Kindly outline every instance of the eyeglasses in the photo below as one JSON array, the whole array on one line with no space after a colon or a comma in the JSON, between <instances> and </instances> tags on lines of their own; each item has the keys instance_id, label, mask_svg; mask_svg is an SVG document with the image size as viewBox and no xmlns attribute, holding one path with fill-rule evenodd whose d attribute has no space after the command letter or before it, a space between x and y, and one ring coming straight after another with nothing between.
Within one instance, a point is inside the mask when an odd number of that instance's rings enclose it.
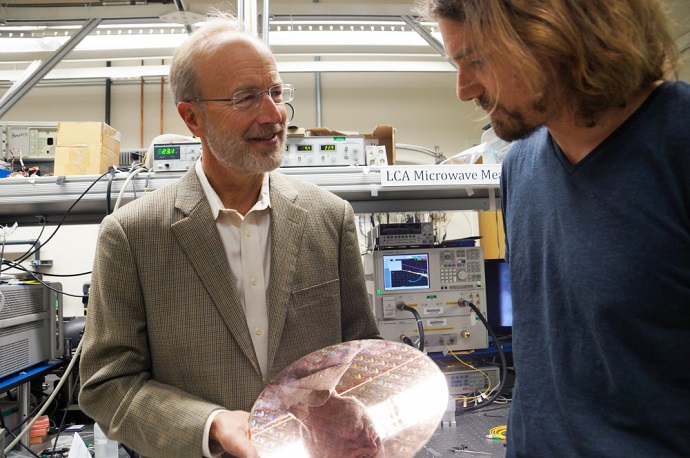
<instances>
[{"instance_id":1,"label":"eyeglasses","mask_svg":"<svg viewBox=\"0 0 690 458\"><path fill-rule=\"evenodd\" d=\"M293 85L289 84L277 84L264 91L244 90L235 92L232 98L196 99L188 100L191 102L232 102L235 109L240 110L248 110L256 108L259 104L264 94L268 94L275 104L283 104L288 103L293 100L295 89Z\"/></svg>"}]
</instances>

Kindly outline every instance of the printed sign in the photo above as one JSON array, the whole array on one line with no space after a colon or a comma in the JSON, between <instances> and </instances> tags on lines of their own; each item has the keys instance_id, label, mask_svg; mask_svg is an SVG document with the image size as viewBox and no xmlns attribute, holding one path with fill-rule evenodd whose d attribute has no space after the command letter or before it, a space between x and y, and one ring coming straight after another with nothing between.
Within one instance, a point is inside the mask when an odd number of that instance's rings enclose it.
<instances>
[{"instance_id":1,"label":"printed sign","mask_svg":"<svg viewBox=\"0 0 690 458\"><path fill-rule=\"evenodd\" d=\"M459 165L396 166L381 167L381 186L410 186L449 185L498 186L501 173L501 164L475 164L467 165L457 164Z\"/></svg>"}]
</instances>

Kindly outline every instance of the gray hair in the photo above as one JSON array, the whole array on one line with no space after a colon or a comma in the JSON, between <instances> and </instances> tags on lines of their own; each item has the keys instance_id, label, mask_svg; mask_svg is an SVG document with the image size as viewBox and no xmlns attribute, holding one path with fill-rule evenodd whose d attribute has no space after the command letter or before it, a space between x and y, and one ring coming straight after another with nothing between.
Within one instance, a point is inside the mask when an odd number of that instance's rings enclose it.
<instances>
[{"instance_id":1,"label":"gray hair","mask_svg":"<svg viewBox=\"0 0 690 458\"><path fill-rule=\"evenodd\" d=\"M170 87L175 103L192 100L201 96L201 87L197 72L199 56L203 54L211 42L220 35L230 32L238 32L237 18L229 12L223 12L219 10L213 10L203 26L193 32L190 37L179 46L174 53L170 67L169 80Z\"/></svg>"}]
</instances>

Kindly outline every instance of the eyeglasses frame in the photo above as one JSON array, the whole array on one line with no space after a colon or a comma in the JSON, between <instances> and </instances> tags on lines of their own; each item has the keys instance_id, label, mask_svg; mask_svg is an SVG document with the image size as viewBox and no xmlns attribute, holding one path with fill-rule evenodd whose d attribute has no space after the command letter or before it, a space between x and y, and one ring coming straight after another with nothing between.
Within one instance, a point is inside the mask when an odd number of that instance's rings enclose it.
<instances>
[{"instance_id":1,"label":"eyeglasses frame","mask_svg":"<svg viewBox=\"0 0 690 458\"><path fill-rule=\"evenodd\" d=\"M197 98L188 100L188 102L232 102L233 108L239 111L248 111L257 108L261 102L264 94L269 94L275 87L280 87L284 92L286 88L292 92L292 96L289 100L285 100L281 102L272 101L276 104L287 104L293 100L294 98L295 87L291 84L287 83L279 83L268 88L267 90L254 92L254 95L257 97L254 105L248 108L238 108L236 104L237 100L237 94L244 92L252 92L248 90L235 91L232 98L223 98L201 99Z\"/></svg>"}]
</instances>

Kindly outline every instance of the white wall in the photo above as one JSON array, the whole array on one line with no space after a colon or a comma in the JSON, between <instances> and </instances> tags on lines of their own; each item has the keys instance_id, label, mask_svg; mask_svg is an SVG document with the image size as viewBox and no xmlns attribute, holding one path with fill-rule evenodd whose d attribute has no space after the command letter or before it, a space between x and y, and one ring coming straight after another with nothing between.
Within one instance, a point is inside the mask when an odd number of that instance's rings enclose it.
<instances>
[{"instance_id":1,"label":"white wall","mask_svg":"<svg viewBox=\"0 0 690 458\"><path fill-rule=\"evenodd\" d=\"M447 158L480 142L484 121L471 103L460 103L455 97L455 75L450 73L330 73L321 75L323 125L337 130L371 132L376 125L392 125L397 129L396 142L432 148L438 144ZM33 89L7 113L3 121L103 121L105 116L105 87L100 86L74 86ZM160 133L161 84L157 81L144 85L144 123L140 122L141 102L141 84L114 84L112 90L111 125L122 133L122 149L146 148L152 138ZM53 259L53 267L45 272L65 274L90 271L98 228L93 225L63 227L42 251L43 259ZM315 74L282 74L284 81L292 83L297 87L294 125L308 128L316 126ZM447 239L478 235L476 216L469 212L451 213ZM188 134L173 105L166 86L163 104L163 131ZM398 150L397 159L402 163L433 164L433 158L416 152ZM61 279L67 293L80 294L85 277ZM82 315L81 300L66 297L66 316ZM12 239L26 239L38 236L38 228L18 228ZM686 62L680 79L690 80L690 71Z\"/></svg>"},{"instance_id":2,"label":"white wall","mask_svg":"<svg viewBox=\"0 0 690 458\"><path fill-rule=\"evenodd\" d=\"M39 239L46 244L41 248L40 257L44 260L51 260L54 265L40 269L46 274L76 274L91 271L98 233L98 225L72 225L62 227L55 231L56 226L48 226L41 236L39 227L20 227L8 237L9 241L25 241ZM434 218L439 228L437 235L440 241L444 237L448 240L479 235L477 218L475 212L435 212L431 214L423 213L416 215L424 221ZM44 280L61 282L65 293L78 296L82 294L82 287L85 282L90 280L90 275L71 277L53 277L45 275ZM63 300L65 316L83 316L83 306L80 298L64 295ZM361 252L366 252L366 234L371 227L368 215L357 215ZM16 259L29 249L29 245L9 245L5 247L4 257L8 259ZM404 222L404 214L391 214L390 222ZM35 258L31 257L22 265L26 268L32 269L29 262ZM54 231L55 235L49 240L48 239ZM7 272L16 272L14 269Z\"/></svg>"},{"instance_id":3,"label":"white wall","mask_svg":"<svg viewBox=\"0 0 690 458\"><path fill-rule=\"evenodd\" d=\"M40 256L42 260L52 260L53 266L40 269L46 274L76 274L91 271L98 230L98 225L75 225L73 226L63 226L56 233L55 226L47 226L40 240L46 245L41 247ZM64 292L78 296L82 295L82 285L91 279L89 275L74 277L58 277L44 276L43 280L61 282ZM64 316L83 316L83 308L81 299L65 295L63 298ZM34 240L39 237L40 227L20 227L7 238L11 241L17 241ZM7 245L5 249L5 259L16 259L31 247L25 245ZM21 264L28 269L33 269L28 263L35 258L31 257ZM55 231L54 237L48 241L48 237ZM7 272L16 272L12 270Z\"/></svg>"},{"instance_id":4,"label":"white wall","mask_svg":"<svg viewBox=\"0 0 690 458\"><path fill-rule=\"evenodd\" d=\"M333 129L369 133L378 125L391 125L396 128L397 142L432 148L438 144L448 157L479 142L482 123L472 105L459 103L455 97L455 75L450 73L436 74L414 73L332 73L321 75L323 125ZM3 120L23 122L86 121L105 121L105 85L89 86L35 87L9 111ZM141 84L113 84L111 95L111 125L122 133L122 149L146 148L153 137L160 134L161 80L153 80L144 85L144 120L141 124ZM53 267L43 270L48 273L70 274L91 270L98 229L95 225L63 226L42 250L41 258L53 260ZM297 86L294 125L308 128L316 126L315 74L283 74L283 80ZM188 134L174 107L166 84L163 101L163 131ZM400 150L397 156L402 163L433 163L433 158L416 152ZM59 278L66 292L79 295L83 284L89 277ZM458 230L449 225L453 238L476 235L477 231L468 222L467 217L455 217L462 222ZM81 299L65 297L65 316L82 315ZM40 230L34 227L21 227L9 238L14 240L36 238ZM14 253L22 253L27 247L11 248Z\"/></svg>"},{"instance_id":5,"label":"white wall","mask_svg":"<svg viewBox=\"0 0 690 458\"><path fill-rule=\"evenodd\" d=\"M449 157L479 142L484 122L472 104L460 103L455 97L455 75L451 73L325 73L321 75L322 97L322 124L333 129L369 133L378 125L391 125L397 128L397 142L432 148L438 144ZM56 88L34 88L5 115L3 121L105 121L105 87L100 86L72 86ZM161 88L159 81L152 80L144 85L144 120L141 124L141 84L117 84L112 85L111 125L122 133L122 149L145 148L160 131ZM308 128L317 126L316 111L315 74L282 74L284 81L292 83L298 88L294 104L296 111L293 125ZM163 103L163 132L189 134L174 107L166 85ZM428 162L432 159L419 153L400 151L400 159L410 163ZM144 141L140 142L142 130Z\"/></svg>"}]
</instances>

